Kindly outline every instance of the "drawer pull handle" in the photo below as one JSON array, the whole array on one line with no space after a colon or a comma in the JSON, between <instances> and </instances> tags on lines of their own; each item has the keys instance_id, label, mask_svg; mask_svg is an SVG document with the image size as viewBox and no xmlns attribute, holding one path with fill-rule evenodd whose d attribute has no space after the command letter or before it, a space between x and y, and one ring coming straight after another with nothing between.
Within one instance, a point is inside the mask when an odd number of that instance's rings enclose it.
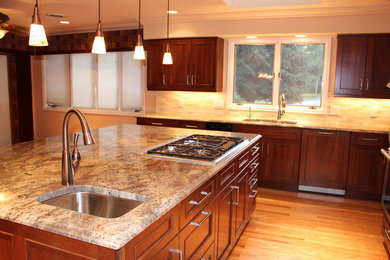
<instances>
[{"instance_id":1,"label":"drawer pull handle","mask_svg":"<svg viewBox=\"0 0 390 260\"><path fill-rule=\"evenodd\" d=\"M250 199L251 198L255 198L258 192L258 190L254 190L250 191L255 193L253 195L249 194Z\"/></svg>"},{"instance_id":2,"label":"drawer pull handle","mask_svg":"<svg viewBox=\"0 0 390 260\"><path fill-rule=\"evenodd\" d=\"M201 214L205 215L204 219L200 222L190 222L190 225L193 225L199 227L202 225L211 214L211 212L201 211Z\"/></svg>"},{"instance_id":3,"label":"drawer pull handle","mask_svg":"<svg viewBox=\"0 0 390 260\"><path fill-rule=\"evenodd\" d=\"M190 85L190 75L187 75L186 78L186 85Z\"/></svg>"},{"instance_id":4,"label":"drawer pull handle","mask_svg":"<svg viewBox=\"0 0 390 260\"><path fill-rule=\"evenodd\" d=\"M376 142L380 140L376 138L361 138L362 141L372 141Z\"/></svg>"},{"instance_id":5,"label":"drawer pull handle","mask_svg":"<svg viewBox=\"0 0 390 260\"><path fill-rule=\"evenodd\" d=\"M246 164L248 160L249 159L245 159L244 161L239 164L239 168L243 168L241 167Z\"/></svg>"},{"instance_id":6,"label":"drawer pull handle","mask_svg":"<svg viewBox=\"0 0 390 260\"><path fill-rule=\"evenodd\" d=\"M201 258L201 260L211 260L208 258Z\"/></svg>"},{"instance_id":7,"label":"drawer pull handle","mask_svg":"<svg viewBox=\"0 0 390 260\"><path fill-rule=\"evenodd\" d=\"M186 128L198 128L198 126L194 125L185 125Z\"/></svg>"},{"instance_id":8,"label":"drawer pull handle","mask_svg":"<svg viewBox=\"0 0 390 260\"><path fill-rule=\"evenodd\" d=\"M153 122L150 124L158 126L162 126L164 124L162 123Z\"/></svg>"},{"instance_id":9,"label":"drawer pull handle","mask_svg":"<svg viewBox=\"0 0 390 260\"><path fill-rule=\"evenodd\" d=\"M250 187L251 187L255 184L257 183L258 179L259 178L255 178L253 179L252 179L250 183Z\"/></svg>"},{"instance_id":10,"label":"drawer pull handle","mask_svg":"<svg viewBox=\"0 0 390 260\"><path fill-rule=\"evenodd\" d=\"M319 131L318 134L323 135L332 135L335 133L331 132Z\"/></svg>"},{"instance_id":11,"label":"drawer pull handle","mask_svg":"<svg viewBox=\"0 0 390 260\"><path fill-rule=\"evenodd\" d=\"M259 163L257 162L255 162L251 164L250 169L253 170L258 167Z\"/></svg>"},{"instance_id":12,"label":"drawer pull handle","mask_svg":"<svg viewBox=\"0 0 390 260\"><path fill-rule=\"evenodd\" d=\"M232 202L233 205L239 205L239 195L240 187L238 186L229 186L233 189L236 189L237 190L236 197L236 202Z\"/></svg>"},{"instance_id":13,"label":"drawer pull handle","mask_svg":"<svg viewBox=\"0 0 390 260\"><path fill-rule=\"evenodd\" d=\"M211 193L212 192L201 191L201 194L204 195L206 195L199 201L195 201L193 200L189 201L189 204L195 205L199 205L203 203L203 202Z\"/></svg>"},{"instance_id":14,"label":"drawer pull handle","mask_svg":"<svg viewBox=\"0 0 390 260\"><path fill-rule=\"evenodd\" d=\"M384 227L385 234L388 240L390 240L389 233L390 231L385 228L387 227Z\"/></svg>"},{"instance_id":15,"label":"drawer pull handle","mask_svg":"<svg viewBox=\"0 0 390 260\"><path fill-rule=\"evenodd\" d=\"M183 256L182 258L183 253L182 250L178 249L176 249L170 248L169 251L174 253L178 253L179 255L179 260L182 260Z\"/></svg>"},{"instance_id":16,"label":"drawer pull handle","mask_svg":"<svg viewBox=\"0 0 390 260\"><path fill-rule=\"evenodd\" d=\"M257 153L260 148L261 147L258 147L257 145L251 148L252 157L255 153Z\"/></svg>"}]
</instances>

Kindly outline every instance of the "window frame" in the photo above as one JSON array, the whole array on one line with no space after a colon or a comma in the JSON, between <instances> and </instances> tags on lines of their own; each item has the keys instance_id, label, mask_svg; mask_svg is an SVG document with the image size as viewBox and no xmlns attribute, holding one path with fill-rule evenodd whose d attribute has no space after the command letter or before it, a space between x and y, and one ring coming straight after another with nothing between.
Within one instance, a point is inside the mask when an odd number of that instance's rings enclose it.
<instances>
[{"instance_id":1,"label":"window frame","mask_svg":"<svg viewBox=\"0 0 390 260\"><path fill-rule=\"evenodd\" d=\"M113 115L132 116L145 115L145 94L147 90L146 84L147 76L146 72L147 67L146 65L146 61L141 61L141 98L142 96L141 105L141 111L137 112L133 111L124 111L120 110L122 107L122 84L117 92L118 100L118 104L119 110L115 109L105 109L97 108L98 76L98 63L99 55L91 54L95 56L95 66L94 64L95 72L95 87L94 104L95 108L89 108L81 107L82 111L89 114ZM70 107L66 107L60 106L54 107L47 105L47 93L45 69L45 56L48 55L56 55L54 54L46 54L46 55L41 55L41 67L42 89L42 103L44 111L48 111L65 112L74 106L72 95L73 95L73 88L71 80L69 80L69 87L68 91L70 96ZM86 53L66 53L61 55L69 55L69 79L72 75L72 59L71 55L84 54ZM122 62L122 54L119 59L120 67L120 73L124 72L123 71ZM117 53L129 52L133 53L135 51L118 51ZM121 85L122 78L119 79Z\"/></svg>"},{"instance_id":2,"label":"window frame","mask_svg":"<svg viewBox=\"0 0 390 260\"><path fill-rule=\"evenodd\" d=\"M239 39L229 39L228 42L227 67L227 98L226 105L227 109L240 110L250 108L254 110L274 112L278 110L278 102L280 90L280 77L278 76L281 71L281 67L282 63L281 58L282 44L324 44L324 56L323 79L321 98L321 106L315 108L307 106L291 106L287 105L286 110L288 112L323 114L327 113L328 94L330 74L331 44L331 37L310 37L304 38L283 37L279 38L246 39L241 38ZM235 46L239 44L251 45L264 44L275 44L274 65L274 72L276 76L273 81L272 104L244 103L237 103L233 102L234 94L235 61Z\"/></svg>"}]
</instances>

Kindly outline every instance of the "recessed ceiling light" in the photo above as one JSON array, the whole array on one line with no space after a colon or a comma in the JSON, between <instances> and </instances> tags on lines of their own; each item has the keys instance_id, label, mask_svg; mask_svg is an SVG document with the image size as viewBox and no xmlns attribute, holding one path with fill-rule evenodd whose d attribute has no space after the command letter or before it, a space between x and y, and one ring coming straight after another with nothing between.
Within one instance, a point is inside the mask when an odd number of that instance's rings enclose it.
<instances>
[{"instance_id":1,"label":"recessed ceiling light","mask_svg":"<svg viewBox=\"0 0 390 260\"><path fill-rule=\"evenodd\" d=\"M60 23L63 24L70 24L70 22L69 21L61 20Z\"/></svg>"},{"instance_id":2,"label":"recessed ceiling light","mask_svg":"<svg viewBox=\"0 0 390 260\"><path fill-rule=\"evenodd\" d=\"M175 10L168 10L167 13L172 14L176 14L179 12Z\"/></svg>"},{"instance_id":3,"label":"recessed ceiling light","mask_svg":"<svg viewBox=\"0 0 390 260\"><path fill-rule=\"evenodd\" d=\"M308 36L306 35L295 35L295 37L300 38L304 38Z\"/></svg>"},{"instance_id":4,"label":"recessed ceiling light","mask_svg":"<svg viewBox=\"0 0 390 260\"><path fill-rule=\"evenodd\" d=\"M256 39L258 37L256 36L246 36L247 39Z\"/></svg>"}]
</instances>

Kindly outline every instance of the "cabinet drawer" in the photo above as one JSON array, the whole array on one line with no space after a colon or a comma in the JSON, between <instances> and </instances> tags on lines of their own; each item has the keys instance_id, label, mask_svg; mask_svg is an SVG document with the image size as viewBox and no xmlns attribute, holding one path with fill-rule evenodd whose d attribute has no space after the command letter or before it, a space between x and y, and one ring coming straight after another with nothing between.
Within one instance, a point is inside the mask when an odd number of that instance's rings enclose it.
<instances>
[{"instance_id":1,"label":"cabinet drawer","mask_svg":"<svg viewBox=\"0 0 390 260\"><path fill-rule=\"evenodd\" d=\"M379 146L387 147L388 145L388 134L383 134L367 133L363 133L353 132L351 138L351 143L354 144L362 145Z\"/></svg>"},{"instance_id":2,"label":"cabinet drawer","mask_svg":"<svg viewBox=\"0 0 390 260\"><path fill-rule=\"evenodd\" d=\"M150 118L137 118L137 124L140 125L148 125L157 126L174 127L180 127L180 121L176 120L168 119Z\"/></svg>"},{"instance_id":3,"label":"cabinet drawer","mask_svg":"<svg viewBox=\"0 0 390 260\"><path fill-rule=\"evenodd\" d=\"M155 222L149 227L135 238L131 243L132 243L134 249L131 259L152 259L156 255L178 234L179 230L179 224L178 207L176 207L170 211Z\"/></svg>"},{"instance_id":4,"label":"cabinet drawer","mask_svg":"<svg viewBox=\"0 0 390 260\"><path fill-rule=\"evenodd\" d=\"M236 172L235 167L235 163L232 163L218 174L217 180L218 186L218 191L220 191L224 189L231 181L235 176Z\"/></svg>"},{"instance_id":5,"label":"cabinet drawer","mask_svg":"<svg viewBox=\"0 0 390 260\"><path fill-rule=\"evenodd\" d=\"M205 122L199 121L186 121L188 120L181 122L183 123L181 127L185 128L198 129L205 129Z\"/></svg>"},{"instance_id":6,"label":"cabinet drawer","mask_svg":"<svg viewBox=\"0 0 390 260\"><path fill-rule=\"evenodd\" d=\"M215 178L213 178L199 188L180 203L180 225L181 229L188 224L190 220L194 218L201 210L206 205L215 197L216 193L216 183Z\"/></svg>"},{"instance_id":7,"label":"cabinet drawer","mask_svg":"<svg viewBox=\"0 0 390 260\"><path fill-rule=\"evenodd\" d=\"M246 151L240 155L239 156L237 160L237 162L238 172L239 172L243 169L249 164L250 158L250 151L246 150L248 151Z\"/></svg>"},{"instance_id":8,"label":"cabinet drawer","mask_svg":"<svg viewBox=\"0 0 390 260\"><path fill-rule=\"evenodd\" d=\"M215 239L216 217L216 212L215 199L210 204L203 208L190 222L180 233L180 244L182 247L184 254L183 259L193 259L199 260L205 253L208 249Z\"/></svg>"},{"instance_id":9,"label":"cabinet drawer","mask_svg":"<svg viewBox=\"0 0 390 260\"><path fill-rule=\"evenodd\" d=\"M249 164L250 172L252 173L256 171L258 171L258 170L260 167L260 163L259 159L260 157L258 153L257 156L251 160L251 162Z\"/></svg>"}]
</instances>

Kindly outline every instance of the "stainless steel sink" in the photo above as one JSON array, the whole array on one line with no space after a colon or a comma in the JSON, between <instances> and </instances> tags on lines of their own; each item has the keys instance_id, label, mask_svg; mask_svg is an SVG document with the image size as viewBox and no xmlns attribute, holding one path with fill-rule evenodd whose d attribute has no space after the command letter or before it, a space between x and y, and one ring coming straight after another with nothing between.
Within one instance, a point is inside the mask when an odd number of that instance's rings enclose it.
<instances>
[{"instance_id":1,"label":"stainless steel sink","mask_svg":"<svg viewBox=\"0 0 390 260\"><path fill-rule=\"evenodd\" d=\"M244 121L254 122L265 123L283 124L296 124L299 122L292 120L282 120L266 119L262 119L250 118L252 119L247 118L249 119L244 119Z\"/></svg>"},{"instance_id":2,"label":"stainless steel sink","mask_svg":"<svg viewBox=\"0 0 390 260\"><path fill-rule=\"evenodd\" d=\"M87 191L89 186L78 186L82 188L77 191L69 191L57 196L50 196L54 194L45 194L38 198L38 201L42 203L62 208L105 218L113 218L120 217L141 204L146 201L146 197L134 194L136 198L132 199L119 197L109 194L105 194L94 191ZM67 189L63 189L62 192ZM69 189L74 187L70 187Z\"/></svg>"}]
</instances>

